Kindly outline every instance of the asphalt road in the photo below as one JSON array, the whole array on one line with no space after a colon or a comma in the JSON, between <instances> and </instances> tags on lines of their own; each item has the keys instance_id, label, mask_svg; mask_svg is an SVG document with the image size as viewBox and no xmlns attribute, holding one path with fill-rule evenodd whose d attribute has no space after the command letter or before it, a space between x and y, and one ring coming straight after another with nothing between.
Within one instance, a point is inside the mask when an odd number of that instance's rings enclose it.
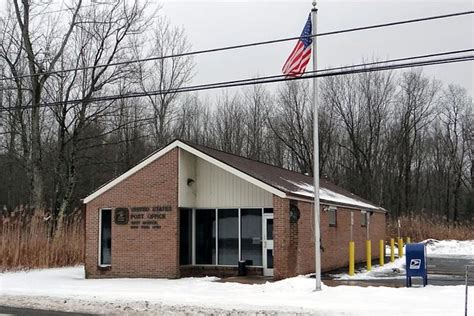
<instances>
[{"instance_id":1,"label":"asphalt road","mask_svg":"<svg viewBox=\"0 0 474 316\"><path fill-rule=\"evenodd\" d=\"M53 311L47 310L43 310L23 308L16 308L12 307L0 306L0 315L10 315L33 316L86 316L94 315L92 314L79 313L69 312Z\"/></svg>"},{"instance_id":2,"label":"asphalt road","mask_svg":"<svg viewBox=\"0 0 474 316\"><path fill-rule=\"evenodd\" d=\"M453 255L447 256L438 255L438 256L427 256L428 284L433 285L465 285L465 265L474 265L474 256L464 256L460 255L454 256ZM329 286L347 285L366 286L378 286L401 287L405 287L405 274L394 272L392 273L379 275L380 279L354 280L334 280L330 278L324 279L324 283ZM474 285L474 266L469 271L468 285ZM413 286L422 286L422 282L421 278L412 278Z\"/></svg>"}]
</instances>

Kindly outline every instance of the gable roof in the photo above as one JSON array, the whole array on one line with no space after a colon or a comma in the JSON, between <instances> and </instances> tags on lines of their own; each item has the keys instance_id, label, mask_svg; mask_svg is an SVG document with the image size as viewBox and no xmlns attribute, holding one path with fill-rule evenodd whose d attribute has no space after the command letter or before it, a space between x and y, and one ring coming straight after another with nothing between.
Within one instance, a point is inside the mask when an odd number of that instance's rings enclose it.
<instances>
[{"instance_id":1,"label":"gable roof","mask_svg":"<svg viewBox=\"0 0 474 316\"><path fill-rule=\"evenodd\" d=\"M88 203L114 186L176 147L180 148L205 160L271 193L281 197L295 199L306 200L310 201L313 200L313 178L299 173L265 163L250 159L186 141L176 140L166 146L150 155L134 167L115 179L105 184L83 200L84 203ZM321 203L332 204L359 209L366 209L386 211L382 208L362 198L355 195L324 179L320 179L320 197Z\"/></svg>"}]
</instances>

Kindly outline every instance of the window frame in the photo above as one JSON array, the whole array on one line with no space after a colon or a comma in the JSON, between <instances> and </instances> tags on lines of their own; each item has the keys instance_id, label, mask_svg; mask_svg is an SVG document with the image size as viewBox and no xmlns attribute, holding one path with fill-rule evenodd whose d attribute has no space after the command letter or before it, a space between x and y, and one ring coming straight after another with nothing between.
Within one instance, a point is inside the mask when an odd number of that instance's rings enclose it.
<instances>
[{"instance_id":1,"label":"window frame","mask_svg":"<svg viewBox=\"0 0 474 316\"><path fill-rule=\"evenodd\" d=\"M365 210L361 210L361 223L361 227L367 227L368 220L367 218L369 213ZM363 222L362 220L363 218L364 220Z\"/></svg>"},{"instance_id":2,"label":"window frame","mask_svg":"<svg viewBox=\"0 0 474 316\"><path fill-rule=\"evenodd\" d=\"M333 206L331 206L327 208L328 218L329 227L337 227L337 207ZM334 212L334 223L331 223L331 217L330 212Z\"/></svg>"},{"instance_id":3,"label":"window frame","mask_svg":"<svg viewBox=\"0 0 474 316\"><path fill-rule=\"evenodd\" d=\"M111 267L112 263L112 241L111 244L111 250L110 263L106 264L104 264L100 261L102 261L102 215L103 211L110 211L111 219L110 228L110 232L111 238L112 240L112 212L112 208L100 208L99 211L99 215L98 236L98 266L102 268Z\"/></svg>"}]
</instances>

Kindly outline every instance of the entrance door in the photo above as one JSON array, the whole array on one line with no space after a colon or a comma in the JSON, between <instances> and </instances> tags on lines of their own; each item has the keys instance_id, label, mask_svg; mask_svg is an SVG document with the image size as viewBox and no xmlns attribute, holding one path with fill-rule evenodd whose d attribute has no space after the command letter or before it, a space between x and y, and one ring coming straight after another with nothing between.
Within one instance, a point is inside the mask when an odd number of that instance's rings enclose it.
<instances>
[{"instance_id":1,"label":"entrance door","mask_svg":"<svg viewBox=\"0 0 474 316\"><path fill-rule=\"evenodd\" d=\"M264 276L273 276L273 218L273 214L264 214L263 219L262 239L263 243L263 270Z\"/></svg>"}]
</instances>

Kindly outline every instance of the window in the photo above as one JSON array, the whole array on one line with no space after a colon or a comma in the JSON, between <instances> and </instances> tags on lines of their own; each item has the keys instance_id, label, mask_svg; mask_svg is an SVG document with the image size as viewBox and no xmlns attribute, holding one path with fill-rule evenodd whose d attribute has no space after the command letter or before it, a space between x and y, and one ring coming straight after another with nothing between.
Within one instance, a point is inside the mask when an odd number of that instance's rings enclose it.
<instances>
[{"instance_id":1,"label":"window","mask_svg":"<svg viewBox=\"0 0 474 316\"><path fill-rule=\"evenodd\" d=\"M216 264L216 209L200 209L195 211L195 238L196 264Z\"/></svg>"},{"instance_id":2,"label":"window","mask_svg":"<svg viewBox=\"0 0 474 316\"><path fill-rule=\"evenodd\" d=\"M258 266L262 266L262 209L241 209L241 259L247 261L247 265Z\"/></svg>"},{"instance_id":3,"label":"window","mask_svg":"<svg viewBox=\"0 0 474 316\"><path fill-rule=\"evenodd\" d=\"M187 265L192 264L192 209L180 209L180 265Z\"/></svg>"},{"instance_id":4,"label":"window","mask_svg":"<svg viewBox=\"0 0 474 316\"><path fill-rule=\"evenodd\" d=\"M100 225L99 238L100 242L99 253L99 266L106 266L111 264L111 237L112 209L101 209L100 212Z\"/></svg>"},{"instance_id":5,"label":"window","mask_svg":"<svg viewBox=\"0 0 474 316\"><path fill-rule=\"evenodd\" d=\"M180 213L179 234L180 238L179 253L179 259L180 265L187 265L191 264L200 265L226 265L237 266L239 260L245 260L249 266L262 266L263 262L262 241L262 216L265 211L270 213L274 210L270 208L226 209L195 209L181 208ZM272 226L266 229L271 236L273 220L266 221Z\"/></svg>"},{"instance_id":6,"label":"window","mask_svg":"<svg viewBox=\"0 0 474 316\"><path fill-rule=\"evenodd\" d=\"M218 209L218 265L236 265L239 259L238 222L238 209Z\"/></svg>"},{"instance_id":7,"label":"window","mask_svg":"<svg viewBox=\"0 0 474 316\"><path fill-rule=\"evenodd\" d=\"M264 213L273 213L273 208L264 208Z\"/></svg>"},{"instance_id":8,"label":"window","mask_svg":"<svg viewBox=\"0 0 474 316\"><path fill-rule=\"evenodd\" d=\"M362 227L366 227L367 225L367 214L369 214L365 211L361 211L361 225Z\"/></svg>"},{"instance_id":9,"label":"window","mask_svg":"<svg viewBox=\"0 0 474 316\"><path fill-rule=\"evenodd\" d=\"M329 226L332 227L336 227L337 225L337 209L334 207L329 207L328 212L329 222Z\"/></svg>"}]
</instances>

